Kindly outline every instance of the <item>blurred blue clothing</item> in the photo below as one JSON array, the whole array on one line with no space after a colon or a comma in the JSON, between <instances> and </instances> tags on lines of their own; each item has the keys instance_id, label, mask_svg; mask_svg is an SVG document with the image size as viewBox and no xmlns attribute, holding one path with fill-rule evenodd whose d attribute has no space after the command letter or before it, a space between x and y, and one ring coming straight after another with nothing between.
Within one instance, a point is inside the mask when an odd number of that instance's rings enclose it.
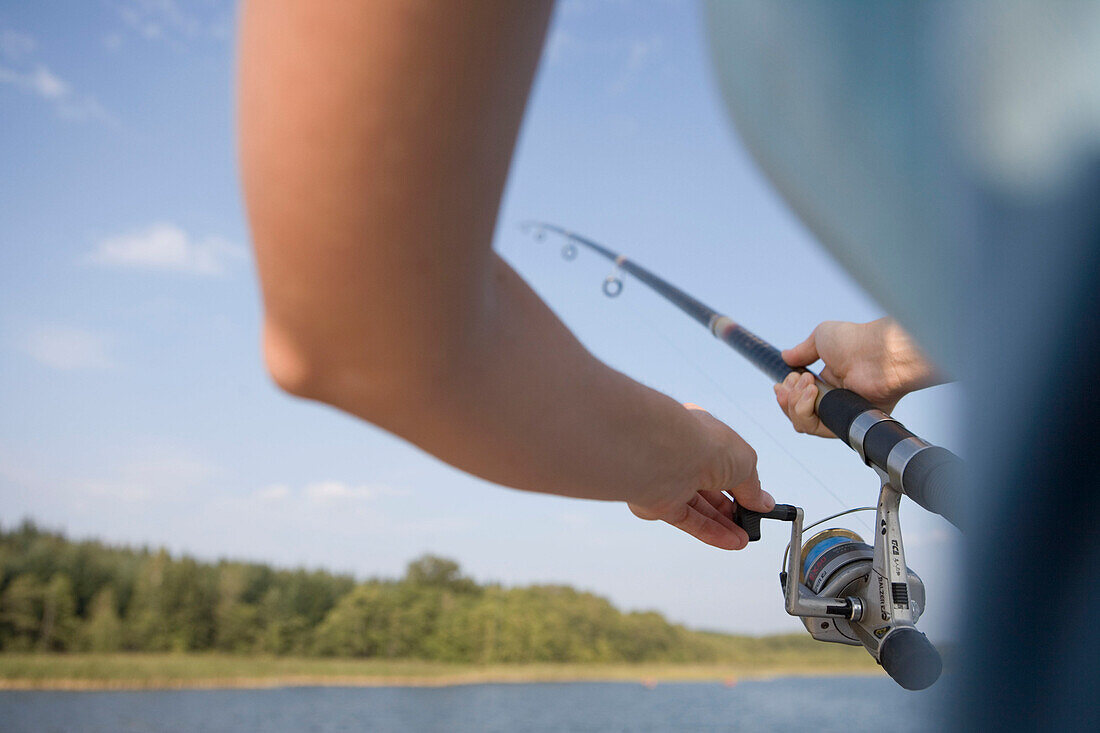
<instances>
[{"instance_id":1,"label":"blurred blue clothing","mask_svg":"<svg viewBox=\"0 0 1100 733\"><path fill-rule=\"evenodd\" d=\"M716 77L739 135L783 196L824 245L883 306L912 332L941 366L964 382L969 404L965 452L973 470L970 504L975 527L968 534L960 700L948 719L961 731L992 723L1004 729L1100 729L1100 705L1088 683L1100 669L1100 628L1087 614L1100 607L1100 584L1093 579L1100 557L1091 529L1100 508L1100 452L1090 443L1095 416L1100 414L1100 391L1088 383L1100 351L1100 2L1015 1L1011 2L887 3L775 0L709 1L706 12Z\"/></svg>"}]
</instances>

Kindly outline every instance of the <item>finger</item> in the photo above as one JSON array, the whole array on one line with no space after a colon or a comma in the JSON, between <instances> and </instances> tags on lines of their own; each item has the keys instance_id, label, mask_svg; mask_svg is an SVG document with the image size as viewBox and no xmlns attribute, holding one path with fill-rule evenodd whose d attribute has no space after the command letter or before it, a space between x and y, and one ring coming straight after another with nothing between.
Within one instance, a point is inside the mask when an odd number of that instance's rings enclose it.
<instances>
[{"instance_id":1,"label":"finger","mask_svg":"<svg viewBox=\"0 0 1100 733\"><path fill-rule=\"evenodd\" d=\"M818 352L815 339L816 337L816 329L806 340L791 348L782 351L782 356L785 362L791 366L806 366L815 362L820 358Z\"/></svg>"},{"instance_id":2,"label":"finger","mask_svg":"<svg viewBox=\"0 0 1100 733\"><path fill-rule=\"evenodd\" d=\"M743 530L735 525L728 527L712 518L707 516L688 504L684 504L676 514L664 520L669 524L689 534L702 542L721 549L736 550L745 547L748 543L748 536Z\"/></svg>"},{"instance_id":3,"label":"finger","mask_svg":"<svg viewBox=\"0 0 1100 733\"><path fill-rule=\"evenodd\" d=\"M773 390L775 393L780 408L785 412L787 411L787 407L789 395L789 389L782 383L773 386Z\"/></svg>"},{"instance_id":4,"label":"finger","mask_svg":"<svg viewBox=\"0 0 1100 733\"><path fill-rule=\"evenodd\" d=\"M670 511L677 516L684 506L688 506L701 514L731 530L738 526L732 520L734 504L723 492L715 490L704 490L696 493L685 503ZM628 503L631 512L641 519L652 521L658 519L671 522L667 512L663 514L658 512L652 511L638 505Z\"/></svg>"},{"instance_id":5,"label":"finger","mask_svg":"<svg viewBox=\"0 0 1100 733\"><path fill-rule=\"evenodd\" d=\"M810 384L799 396L792 408L793 415L792 419L796 424L796 428L801 432L825 438L835 437L831 430L823 424L816 412L816 401L818 389L815 384Z\"/></svg>"},{"instance_id":6,"label":"finger","mask_svg":"<svg viewBox=\"0 0 1100 733\"><path fill-rule=\"evenodd\" d=\"M716 522L729 531L735 531L738 525L733 522L732 515L728 516L724 516L712 505L704 498L697 493L688 503L689 507L698 512L710 520Z\"/></svg>"},{"instance_id":7,"label":"finger","mask_svg":"<svg viewBox=\"0 0 1100 733\"><path fill-rule=\"evenodd\" d=\"M777 396L780 400L780 404L784 411L787 411L787 405L789 401L791 393L797 384L799 376L799 372L791 372L783 381L775 386Z\"/></svg>"},{"instance_id":8,"label":"finger","mask_svg":"<svg viewBox=\"0 0 1100 733\"><path fill-rule=\"evenodd\" d=\"M797 374L785 381L782 387L785 393L781 405L796 431L805 433L809 427L804 418L796 412L796 408L802 398L807 386L805 379L806 374ZM786 387L789 381L790 387Z\"/></svg>"},{"instance_id":9,"label":"finger","mask_svg":"<svg viewBox=\"0 0 1100 733\"><path fill-rule=\"evenodd\" d=\"M812 376L808 374L804 374L798 383L794 397L792 400L794 413L799 418L805 420L814 416L814 404L818 391Z\"/></svg>"},{"instance_id":10,"label":"finger","mask_svg":"<svg viewBox=\"0 0 1100 733\"><path fill-rule=\"evenodd\" d=\"M758 473L754 467L749 478L727 491L735 498L737 504L751 510L761 512L768 512L774 509L775 501L771 495L762 489Z\"/></svg>"},{"instance_id":11,"label":"finger","mask_svg":"<svg viewBox=\"0 0 1100 733\"><path fill-rule=\"evenodd\" d=\"M692 403L683 403L683 407L689 410L701 412L708 415L711 414L706 409L696 404Z\"/></svg>"},{"instance_id":12,"label":"finger","mask_svg":"<svg viewBox=\"0 0 1100 733\"><path fill-rule=\"evenodd\" d=\"M829 385L836 387L842 386L842 380L835 374L830 366L826 364L819 374L820 378Z\"/></svg>"},{"instance_id":13,"label":"finger","mask_svg":"<svg viewBox=\"0 0 1100 733\"><path fill-rule=\"evenodd\" d=\"M792 419L801 431L811 433L818 427L819 421L815 413L815 402L818 390L811 380L800 380L798 396L793 401L791 409Z\"/></svg>"},{"instance_id":14,"label":"finger","mask_svg":"<svg viewBox=\"0 0 1100 733\"><path fill-rule=\"evenodd\" d=\"M697 493L722 517L731 521L735 507L734 503L726 494L721 491L711 490L702 490Z\"/></svg>"}]
</instances>

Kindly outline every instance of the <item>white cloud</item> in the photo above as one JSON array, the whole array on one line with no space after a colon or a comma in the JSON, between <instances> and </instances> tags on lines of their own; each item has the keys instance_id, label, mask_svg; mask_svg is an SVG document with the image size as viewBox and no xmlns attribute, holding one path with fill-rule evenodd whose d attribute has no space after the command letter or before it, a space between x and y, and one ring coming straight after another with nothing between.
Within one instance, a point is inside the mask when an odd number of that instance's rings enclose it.
<instances>
[{"instance_id":1,"label":"white cloud","mask_svg":"<svg viewBox=\"0 0 1100 733\"><path fill-rule=\"evenodd\" d=\"M76 487L80 493L98 499L108 499L132 502L144 502L152 499L169 500L193 499L218 471L215 467L178 449L168 447L154 449L140 458L125 462L115 468L105 477L77 482Z\"/></svg>"},{"instance_id":2,"label":"white cloud","mask_svg":"<svg viewBox=\"0 0 1100 733\"><path fill-rule=\"evenodd\" d=\"M116 32L112 32L104 35L101 40L103 47L107 50L113 52L118 50L122 46L123 38L121 34Z\"/></svg>"},{"instance_id":3,"label":"white cloud","mask_svg":"<svg viewBox=\"0 0 1100 733\"><path fill-rule=\"evenodd\" d=\"M44 66L38 66L26 76L32 89L41 96L48 99L62 99L70 93L70 86Z\"/></svg>"},{"instance_id":4,"label":"white cloud","mask_svg":"<svg viewBox=\"0 0 1100 733\"><path fill-rule=\"evenodd\" d=\"M14 454L4 451L0 451L0 485L6 484L5 488L16 488L26 490L31 490L43 487L46 483L34 469L23 464L26 462L13 458Z\"/></svg>"},{"instance_id":5,"label":"white cloud","mask_svg":"<svg viewBox=\"0 0 1100 733\"><path fill-rule=\"evenodd\" d=\"M561 0L556 5L556 12L560 15L570 16L573 15L584 15L589 13L592 8L591 3L584 0Z\"/></svg>"},{"instance_id":6,"label":"white cloud","mask_svg":"<svg viewBox=\"0 0 1100 733\"><path fill-rule=\"evenodd\" d=\"M577 23L556 22L551 28L542 54L548 67L557 67L583 62L587 65L594 64L611 72L605 82L608 93L618 96L630 89L653 64L665 42L660 36L641 38L624 37L598 40L590 38ZM561 5L562 17L584 11L579 8L591 9L591 5Z\"/></svg>"},{"instance_id":7,"label":"white cloud","mask_svg":"<svg viewBox=\"0 0 1100 733\"><path fill-rule=\"evenodd\" d=\"M22 350L43 365L60 370L107 369L114 366L114 362L110 355L106 338L99 334L70 327L51 325L37 328L25 337L22 344Z\"/></svg>"},{"instance_id":8,"label":"white cloud","mask_svg":"<svg viewBox=\"0 0 1100 733\"><path fill-rule=\"evenodd\" d=\"M291 490L288 486L281 484L275 484L264 487L253 492L253 497L263 502L273 502L288 498L291 494Z\"/></svg>"},{"instance_id":9,"label":"white cloud","mask_svg":"<svg viewBox=\"0 0 1100 733\"><path fill-rule=\"evenodd\" d=\"M208 2L201 8L191 4L184 6L174 0L119 0L114 6L126 30L144 39L152 41L168 41L178 45L196 38L205 37L221 41L229 37L227 29L233 20L234 2Z\"/></svg>"},{"instance_id":10,"label":"white cloud","mask_svg":"<svg viewBox=\"0 0 1100 733\"><path fill-rule=\"evenodd\" d=\"M368 484L356 485L336 480L325 480L308 483L300 491L296 491L286 484L272 484L252 492L251 498L264 503L272 503L290 501L321 505L354 501L364 502L386 497L408 496L409 490L378 484Z\"/></svg>"},{"instance_id":11,"label":"white cloud","mask_svg":"<svg viewBox=\"0 0 1100 733\"><path fill-rule=\"evenodd\" d=\"M557 3L555 12L563 16L578 16L589 15L604 8L616 6L620 8L625 7L629 8L631 5L631 0L562 0Z\"/></svg>"},{"instance_id":12,"label":"white cloud","mask_svg":"<svg viewBox=\"0 0 1100 733\"><path fill-rule=\"evenodd\" d=\"M339 481L322 481L309 484L304 489L305 496L311 501L320 503L324 502L354 500L368 500L386 496L400 496L407 495L408 491L383 485L363 485L355 486Z\"/></svg>"},{"instance_id":13,"label":"white cloud","mask_svg":"<svg viewBox=\"0 0 1100 733\"><path fill-rule=\"evenodd\" d=\"M652 58L661 47L663 43L659 37L645 39L634 39L628 45L625 60L618 76L611 85L610 89L613 94L621 94L629 88L649 63Z\"/></svg>"},{"instance_id":14,"label":"white cloud","mask_svg":"<svg viewBox=\"0 0 1100 733\"><path fill-rule=\"evenodd\" d=\"M580 511L568 511L566 512L560 512L558 516L563 524L577 530L584 530L590 528L593 523L592 515L584 513Z\"/></svg>"},{"instance_id":15,"label":"white cloud","mask_svg":"<svg viewBox=\"0 0 1100 733\"><path fill-rule=\"evenodd\" d=\"M636 39L632 41L629 47L626 65L627 70L632 71L636 71L643 67L649 58L661 47L662 43L660 38L651 38L649 39Z\"/></svg>"},{"instance_id":16,"label":"white cloud","mask_svg":"<svg viewBox=\"0 0 1100 733\"><path fill-rule=\"evenodd\" d=\"M6 65L0 65L0 83L34 95L50 103L62 118L77 120L94 119L109 123L114 121L93 95L78 93L72 85L55 73L45 64L30 58L37 46L35 40L29 36L8 29L0 28L0 57L6 61Z\"/></svg>"},{"instance_id":17,"label":"white cloud","mask_svg":"<svg viewBox=\"0 0 1100 733\"><path fill-rule=\"evenodd\" d=\"M569 32L556 27L550 34L545 46L543 53L549 65L554 66L559 65L569 55L575 52L579 45L577 39Z\"/></svg>"},{"instance_id":18,"label":"white cloud","mask_svg":"<svg viewBox=\"0 0 1100 733\"><path fill-rule=\"evenodd\" d=\"M37 45L36 41L30 36L13 31L9 29L0 29L0 56L12 60L20 60L33 52Z\"/></svg>"},{"instance_id":19,"label":"white cloud","mask_svg":"<svg viewBox=\"0 0 1100 733\"><path fill-rule=\"evenodd\" d=\"M177 272L205 276L218 276L224 274L230 262L244 257L243 248L220 237L210 236L200 239L194 238L177 225L161 221L139 231L105 238L100 241L88 258L95 263L107 266Z\"/></svg>"},{"instance_id":20,"label":"white cloud","mask_svg":"<svg viewBox=\"0 0 1100 733\"><path fill-rule=\"evenodd\" d=\"M149 443L132 438L105 443L93 456L80 450L72 451L49 441L17 451L0 445L0 495L6 496L6 519L27 516L52 523L113 525L111 532L117 539L138 528L155 529L190 512L202 513L224 494L224 472L220 467L180 445ZM247 521L247 511L242 511L242 518Z\"/></svg>"},{"instance_id":21,"label":"white cloud","mask_svg":"<svg viewBox=\"0 0 1100 733\"><path fill-rule=\"evenodd\" d=\"M48 68L41 64L37 64L23 72L9 67L0 66L0 83L5 83L35 94L47 100L63 100L71 94L71 86L55 74Z\"/></svg>"}]
</instances>

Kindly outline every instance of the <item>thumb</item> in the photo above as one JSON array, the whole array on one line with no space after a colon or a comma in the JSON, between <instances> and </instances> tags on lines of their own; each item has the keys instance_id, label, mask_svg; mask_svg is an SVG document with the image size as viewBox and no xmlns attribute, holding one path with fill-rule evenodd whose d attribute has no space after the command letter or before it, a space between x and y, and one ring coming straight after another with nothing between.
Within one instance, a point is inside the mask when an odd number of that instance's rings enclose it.
<instances>
[{"instance_id":1,"label":"thumb","mask_svg":"<svg viewBox=\"0 0 1100 733\"><path fill-rule=\"evenodd\" d=\"M737 504L753 511L762 512L768 512L775 508L775 500L769 493L763 490L755 467L748 479L727 491L734 497Z\"/></svg>"},{"instance_id":2,"label":"thumb","mask_svg":"<svg viewBox=\"0 0 1100 733\"><path fill-rule=\"evenodd\" d=\"M816 330L808 338L799 344L791 348L782 351L782 356L785 362L791 366L807 366L820 359L815 341Z\"/></svg>"}]
</instances>

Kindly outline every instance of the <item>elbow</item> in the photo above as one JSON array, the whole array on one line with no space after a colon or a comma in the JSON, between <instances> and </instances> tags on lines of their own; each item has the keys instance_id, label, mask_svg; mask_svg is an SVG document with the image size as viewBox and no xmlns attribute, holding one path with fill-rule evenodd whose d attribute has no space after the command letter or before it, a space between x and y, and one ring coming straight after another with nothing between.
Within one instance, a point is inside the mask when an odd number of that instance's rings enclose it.
<instances>
[{"instance_id":1,"label":"elbow","mask_svg":"<svg viewBox=\"0 0 1100 733\"><path fill-rule=\"evenodd\" d=\"M322 356L314 350L304 346L302 341L278 326L269 322L264 326L263 339L263 359L268 375L277 388L285 393L300 398L323 401L326 391Z\"/></svg>"},{"instance_id":2,"label":"elbow","mask_svg":"<svg viewBox=\"0 0 1100 733\"><path fill-rule=\"evenodd\" d=\"M327 348L323 345L333 339L282 327L269 321L265 324L263 336L263 358L268 375L279 390L292 396L329 405L358 416L388 429L392 423L411 410L427 413L453 401L469 387L471 369L464 368L465 359L451 353L431 355L426 348L415 349L415 355L396 348L360 348L352 350Z\"/></svg>"}]
</instances>

